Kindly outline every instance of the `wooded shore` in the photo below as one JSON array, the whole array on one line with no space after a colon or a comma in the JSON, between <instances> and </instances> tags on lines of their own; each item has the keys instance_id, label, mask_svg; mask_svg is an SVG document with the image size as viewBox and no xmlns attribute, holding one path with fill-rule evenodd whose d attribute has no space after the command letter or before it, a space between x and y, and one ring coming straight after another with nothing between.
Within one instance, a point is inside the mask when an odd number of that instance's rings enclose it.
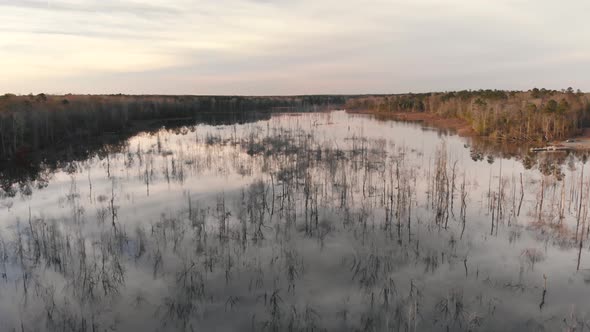
<instances>
[{"instance_id":1,"label":"wooded shore","mask_svg":"<svg viewBox=\"0 0 590 332\"><path fill-rule=\"evenodd\" d=\"M156 124L177 119L193 120L215 118L213 122L226 118L233 122L238 122L247 114L292 111L313 111L342 106L347 98L343 96L303 96L269 97L213 96L151 96L107 95L47 95L43 94L20 96L8 94L0 97L0 160L11 160L26 157L30 152L65 144L80 144L106 133L141 132L147 124Z\"/></svg>"},{"instance_id":2,"label":"wooded shore","mask_svg":"<svg viewBox=\"0 0 590 332\"><path fill-rule=\"evenodd\" d=\"M590 95L570 88L559 91L534 88L528 91L474 90L412 94L372 95L317 95L295 96L168 96L146 95L20 95L6 94L0 97L0 160L26 159L31 152L75 143L86 142L106 133L125 133L129 135L144 130L146 125L157 126L176 119L184 119L188 122L213 116L218 119L224 114L234 122L242 119L245 114L280 112L318 111L336 109L359 111L397 120L424 121L433 126L455 129L459 134L487 137L496 140L534 142L539 144L565 139L579 135L590 125Z\"/></svg>"},{"instance_id":3,"label":"wooded shore","mask_svg":"<svg viewBox=\"0 0 590 332\"><path fill-rule=\"evenodd\" d=\"M590 95L570 88L561 91L540 89L534 89L527 91L511 91L489 90L394 95L384 96L367 96L348 99L346 105L347 109L370 113L385 117L389 116L396 119L426 121L432 125L446 127L450 125L466 134L487 137L498 140L535 142L540 143L566 139L582 134L583 130L590 125Z\"/></svg>"}]
</instances>

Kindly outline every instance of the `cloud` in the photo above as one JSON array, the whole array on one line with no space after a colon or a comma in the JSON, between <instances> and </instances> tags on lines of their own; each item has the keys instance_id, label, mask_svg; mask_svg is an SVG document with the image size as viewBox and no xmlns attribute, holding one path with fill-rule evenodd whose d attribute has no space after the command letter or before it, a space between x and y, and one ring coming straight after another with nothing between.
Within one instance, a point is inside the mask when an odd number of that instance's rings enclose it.
<instances>
[{"instance_id":1,"label":"cloud","mask_svg":"<svg viewBox=\"0 0 590 332\"><path fill-rule=\"evenodd\" d=\"M31 10L56 11L90 13L123 13L141 16L151 17L165 15L177 15L180 11L172 7L168 7L163 5L150 5L143 3L132 1L125 1L127 2L108 0L94 1L71 1L49 0L0 0L0 7L6 7L21 8Z\"/></svg>"},{"instance_id":2,"label":"cloud","mask_svg":"<svg viewBox=\"0 0 590 332\"><path fill-rule=\"evenodd\" d=\"M545 0L450 0L442 2L434 0L296 1L272 0L190 0L151 1L149 5L135 1L93 0L81 1L14 1L0 0L0 73L0 91L28 92L33 91L92 92L228 94L239 93L255 94L389 92L444 90L463 88L528 88L534 82L555 88L564 83L590 91L590 81L578 72L590 72L590 37L585 34L590 27L584 13L590 12L590 3L583 0L571 0L567 5Z\"/></svg>"}]
</instances>

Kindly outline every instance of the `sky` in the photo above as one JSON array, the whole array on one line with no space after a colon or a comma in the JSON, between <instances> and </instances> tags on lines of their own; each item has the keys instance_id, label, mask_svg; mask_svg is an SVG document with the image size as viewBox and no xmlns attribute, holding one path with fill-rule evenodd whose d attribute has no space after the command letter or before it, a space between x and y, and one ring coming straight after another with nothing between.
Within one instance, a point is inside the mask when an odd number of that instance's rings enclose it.
<instances>
[{"instance_id":1,"label":"sky","mask_svg":"<svg viewBox=\"0 0 590 332\"><path fill-rule=\"evenodd\" d=\"M150 1L102 0L0 0L0 93L83 93L263 95L387 93L441 91L494 88L526 90L535 87L559 89L570 87L590 92L590 1L586 0L218 0L154 0Z\"/></svg>"}]
</instances>

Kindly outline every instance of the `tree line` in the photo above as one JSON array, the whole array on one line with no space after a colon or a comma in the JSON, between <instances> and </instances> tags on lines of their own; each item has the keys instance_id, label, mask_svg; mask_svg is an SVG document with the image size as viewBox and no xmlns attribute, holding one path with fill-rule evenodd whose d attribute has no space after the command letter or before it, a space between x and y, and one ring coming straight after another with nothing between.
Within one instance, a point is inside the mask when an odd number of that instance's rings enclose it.
<instances>
[{"instance_id":1,"label":"tree line","mask_svg":"<svg viewBox=\"0 0 590 332\"><path fill-rule=\"evenodd\" d=\"M452 92L393 95L381 96L366 96L349 99L346 104L347 109L365 110L387 113L412 112L426 112L449 118L459 118L465 120L478 135L507 140L528 141L549 141L557 139L563 139L580 133L582 129L590 124L590 95L570 87L560 91L535 88L527 91L478 90L467 90Z\"/></svg>"},{"instance_id":2,"label":"tree line","mask_svg":"<svg viewBox=\"0 0 590 332\"><path fill-rule=\"evenodd\" d=\"M344 104L346 96L325 96L321 95L264 97L220 96L140 96L118 95L48 95L44 94L19 96L12 94L0 95L0 160L10 160L24 158L32 151L63 144L83 141L109 132L118 133L132 128L141 122L177 119L192 119L203 116L208 113L233 113L287 111L311 111Z\"/></svg>"},{"instance_id":3,"label":"tree line","mask_svg":"<svg viewBox=\"0 0 590 332\"><path fill-rule=\"evenodd\" d=\"M20 95L6 94L0 97L0 160L12 160L26 157L31 152L46 148L85 142L105 133L135 132L141 130L141 124L183 119L188 120L205 117L209 114L244 114L279 111L314 111L333 108L360 109L383 113L414 112L423 112L466 120L478 135L508 140L546 141L568 137L579 133L582 128L590 125L590 108L589 95L569 88L560 91L535 88L529 91L469 90L448 92L388 95L318 95L296 96L168 96L146 95L142 96L120 95Z\"/></svg>"}]
</instances>

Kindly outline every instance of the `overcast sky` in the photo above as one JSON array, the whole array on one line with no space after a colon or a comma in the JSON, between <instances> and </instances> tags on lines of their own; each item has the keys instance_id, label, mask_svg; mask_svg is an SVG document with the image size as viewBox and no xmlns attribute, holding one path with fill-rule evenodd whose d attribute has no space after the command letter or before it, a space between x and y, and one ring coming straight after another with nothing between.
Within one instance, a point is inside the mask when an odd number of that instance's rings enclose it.
<instances>
[{"instance_id":1,"label":"overcast sky","mask_svg":"<svg viewBox=\"0 0 590 332\"><path fill-rule=\"evenodd\" d=\"M560 89L570 86L590 92L590 0L353 0L154 0L150 1L82 0L0 0L0 93L120 93L181 94L242 94L391 93L490 88L527 89L535 86Z\"/></svg>"}]
</instances>

